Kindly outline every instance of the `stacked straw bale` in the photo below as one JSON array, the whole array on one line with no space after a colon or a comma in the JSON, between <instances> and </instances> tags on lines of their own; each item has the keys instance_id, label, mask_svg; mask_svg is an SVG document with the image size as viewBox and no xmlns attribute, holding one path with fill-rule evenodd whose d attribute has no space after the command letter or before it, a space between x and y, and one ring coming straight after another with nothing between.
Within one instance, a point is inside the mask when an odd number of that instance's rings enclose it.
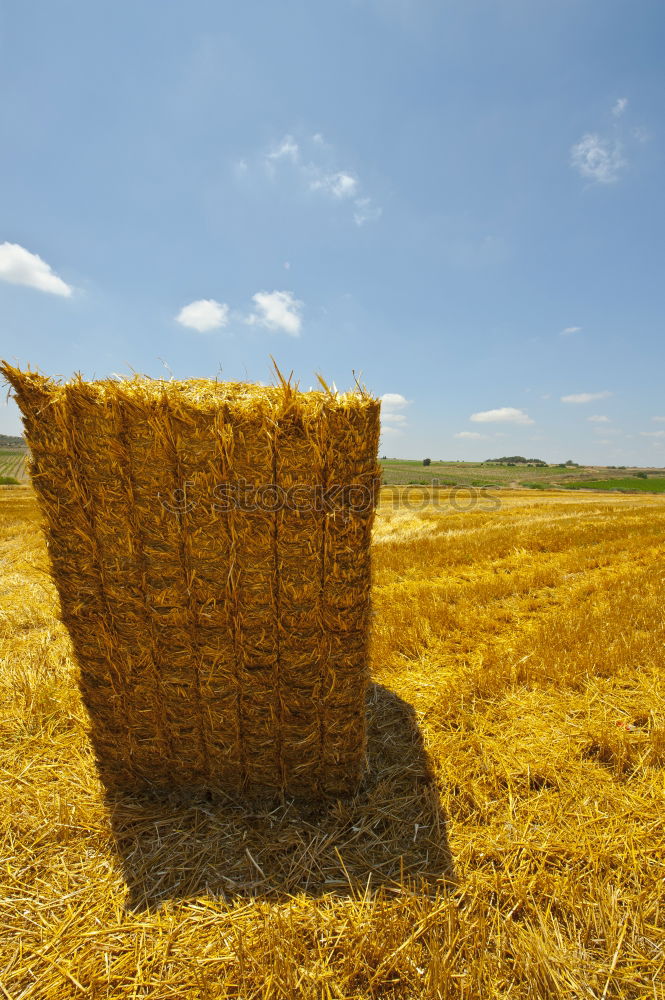
<instances>
[{"instance_id":1,"label":"stacked straw bale","mask_svg":"<svg viewBox=\"0 0 665 1000\"><path fill-rule=\"evenodd\" d=\"M142 378L85 382L79 376L65 384L3 364L0 369L15 390L32 456L31 475L45 521L52 573L80 671L80 682L101 778L111 792L204 787L251 795L278 790L291 794L333 796L351 792L361 778L365 748L365 701L370 590L370 535L379 482L378 464L379 402L361 390L343 394L328 390L301 392L284 382L273 388L205 380L165 381Z\"/></svg>"}]
</instances>

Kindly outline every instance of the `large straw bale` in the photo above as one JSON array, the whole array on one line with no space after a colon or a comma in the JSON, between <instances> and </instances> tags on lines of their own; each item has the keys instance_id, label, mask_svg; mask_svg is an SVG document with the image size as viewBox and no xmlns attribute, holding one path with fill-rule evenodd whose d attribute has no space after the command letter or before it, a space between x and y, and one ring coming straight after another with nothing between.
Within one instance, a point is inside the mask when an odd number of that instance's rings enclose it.
<instances>
[{"instance_id":1,"label":"large straw bale","mask_svg":"<svg viewBox=\"0 0 665 1000\"><path fill-rule=\"evenodd\" d=\"M342 394L328 390L301 392L285 382L273 388L206 380L166 381L143 378L86 382L78 376L66 384L4 364L0 368L16 392L32 457L31 472L44 520L52 572L80 670L80 681L101 777L109 790L203 787L250 794L279 790L298 795L337 795L351 792L361 778L364 756L370 573L369 541L379 481L378 462L379 402L362 390Z\"/></svg>"}]
</instances>

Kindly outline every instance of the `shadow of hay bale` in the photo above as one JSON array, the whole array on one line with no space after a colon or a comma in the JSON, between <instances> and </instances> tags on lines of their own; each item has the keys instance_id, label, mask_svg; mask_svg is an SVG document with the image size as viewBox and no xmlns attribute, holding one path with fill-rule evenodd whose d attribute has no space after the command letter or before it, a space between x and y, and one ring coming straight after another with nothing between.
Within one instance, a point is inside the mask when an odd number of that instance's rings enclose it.
<instances>
[{"instance_id":1,"label":"shadow of hay bale","mask_svg":"<svg viewBox=\"0 0 665 1000\"><path fill-rule=\"evenodd\" d=\"M127 908L137 911L156 908L166 900L210 895L229 900L253 897L278 899L302 892L315 897L327 892L341 895L394 889L433 893L455 881L446 832L446 823L413 708L380 684L372 684L368 692L368 770L356 795L328 803L281 802L245 804L201 796L188 800L151 796L114 797L108 801L114 839L127 889Z\"/></svg>"}]
</instances>

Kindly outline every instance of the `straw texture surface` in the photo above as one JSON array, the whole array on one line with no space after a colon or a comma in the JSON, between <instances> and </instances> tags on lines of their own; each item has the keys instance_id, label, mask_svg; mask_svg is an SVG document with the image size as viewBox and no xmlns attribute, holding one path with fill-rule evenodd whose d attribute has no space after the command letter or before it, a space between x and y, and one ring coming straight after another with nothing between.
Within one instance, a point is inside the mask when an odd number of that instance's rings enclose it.
<instances>
[{"instance_id":1,"label":"straw texture surface","mask_svg":"<svg viewBox=\"0 0 665 1000\"><path fill-rule=\"evenodd\" d=\"M44 519L52 575L59 594L62 618L72 638L101 779L110 791L203 787L250 795L280 791L299 796L337 796L353 791L362 775L366 738L364 708L367 683L367 642L370 608L370 537L380 473L378 465L379 402L361 390L343 394L327 390L304 393L286 383L271 388L205 380L163 381L141 378L87 382L78 377L65 384L4 364L0 369L15 390L32 456L31 475Z\"/></svg>"}]
</instances>

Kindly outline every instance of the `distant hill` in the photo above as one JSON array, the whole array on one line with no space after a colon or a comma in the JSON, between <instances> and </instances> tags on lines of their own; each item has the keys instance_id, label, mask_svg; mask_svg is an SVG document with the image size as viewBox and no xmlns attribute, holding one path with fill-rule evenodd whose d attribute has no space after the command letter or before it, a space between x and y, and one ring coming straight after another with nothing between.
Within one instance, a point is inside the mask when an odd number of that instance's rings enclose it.
<instances>
[{"instance_id":1,"label":"distant hill","mask_svg":"<svg viewBox=\"0 0 665 1000\"><path fill-rule=\"evenodd\" d=\"M26 442L22 436L15 436L0 434L0 448L26 448Z\"/></svg>"},{"instance_id":2,"label":"distant hill","mask_svg":"<svg viewBox=\"0 0 665 1000\"><path fill-rule=\"evenodd\" d=\"M525 464L541 466L546 466L547 464L544 460L536 458L526 458L522 456L507 456L499 458L485 460L485 464L490 464L494 463L499 464Z\"/></svg>"}]
</instances>

